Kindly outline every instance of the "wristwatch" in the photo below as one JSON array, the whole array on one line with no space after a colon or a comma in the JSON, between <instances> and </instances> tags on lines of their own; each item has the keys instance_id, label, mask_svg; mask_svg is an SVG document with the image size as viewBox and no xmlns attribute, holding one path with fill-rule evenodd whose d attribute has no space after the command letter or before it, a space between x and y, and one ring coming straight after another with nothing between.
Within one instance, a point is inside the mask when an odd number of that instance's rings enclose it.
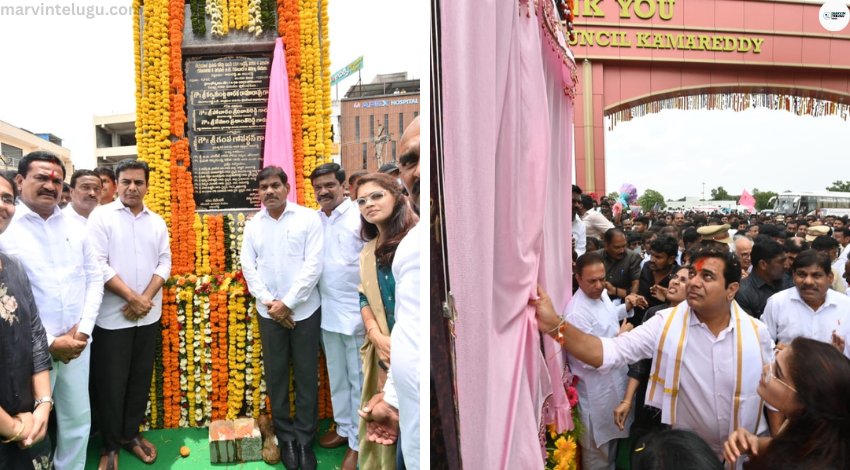
<instances>
[{"instance_id":1,"label":"wristwatch","mask_svg":"<svg viewBox=\"0 0 850 470\"><path fill-rule=\"evenodd\" d=\"M49 402L51 406L51 410L53 409L54 401L51 397L44 397L37 399L34 404L34 411L41 404L47 402Z\"/></svg>"}]
</instances>

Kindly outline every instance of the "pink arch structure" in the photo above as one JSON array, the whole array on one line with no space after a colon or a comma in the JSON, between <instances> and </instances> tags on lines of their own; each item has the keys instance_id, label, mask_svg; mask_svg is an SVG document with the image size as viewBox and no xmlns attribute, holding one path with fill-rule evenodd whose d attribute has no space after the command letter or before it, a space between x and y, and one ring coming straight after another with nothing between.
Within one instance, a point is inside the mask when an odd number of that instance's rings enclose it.
<instances>
[{"instance_id":1,"label":"pink arch structure","mask_svg":"<svg viewBox=\"0 0 850 470\"><path fill-rule=\"evenodd\" d=\"M850 104L850 26L834 34L820 24L821 5L795 0L576 0L574 25L577 33L570 43L579 69L575 103L575 147L577 184L587 191L606 195L604 134L606 117L612 117L614 122L667 107L690 107L741 109L769 101L774 108L815 115L832 114L847 117Z\"/></svg>"}]
</instances>

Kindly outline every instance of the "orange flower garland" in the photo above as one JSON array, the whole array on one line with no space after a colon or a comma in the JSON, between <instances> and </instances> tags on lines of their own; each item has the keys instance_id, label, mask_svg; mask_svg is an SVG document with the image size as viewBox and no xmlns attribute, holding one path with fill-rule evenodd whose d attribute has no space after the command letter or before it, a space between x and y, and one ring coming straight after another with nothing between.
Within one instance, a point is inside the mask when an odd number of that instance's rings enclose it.
<instances>
[{"instance_id":1,"label":"orange flower garland","mask_svg":"<svg viewBox=\"0 0 850 470\"><path fill-rule=\"evenodd\" d=\"M143 42L141 54L145 61L141 65L141 94L136 98L142 100L138 107L136 132L137 136L138 159L147 162L150 169L149 188L145 198L146 205L164 219L167 226L171 230L170 192L170 132L171 126L169 113L170 105L170 41L169 36L170 0L147 0L143 4L145 27L141 38Z\"/></svg>"},{"instance_id":2,"label":"orange flower garland","mask_svg":"<svg viewBox=\"0 0 850 470\"><path fill-rule=\"evenodd\" d=\"M253 416L269 406L262 360L262 348L254 300L248 294L240 273L226 273L228 267L239 270L239 252L244 216L202 216L196 214L189 142L185 135L185 84L182 67L182 50L185 0L133 0L137 135L140 159L149 163L151 174L146 204L166 220L172 249L172 275L163 290L161 368L154 372L146 426L169 428L207 425L211 419L232 418L244 411ZM296 191L299 204L317 207L306 177L330 155L329 81L329 56L327 52L327 0L314 4L297 0L277 0L278 30L285 42L290 91ZM250 27L250 0L209 0L224 16L223 31ZM320 357L320 418L332 417L324 357ZM145 30L140 30L140 9L144 10ZM199 280L194 273L217 274Z\"/></svg>"}]
</instances>

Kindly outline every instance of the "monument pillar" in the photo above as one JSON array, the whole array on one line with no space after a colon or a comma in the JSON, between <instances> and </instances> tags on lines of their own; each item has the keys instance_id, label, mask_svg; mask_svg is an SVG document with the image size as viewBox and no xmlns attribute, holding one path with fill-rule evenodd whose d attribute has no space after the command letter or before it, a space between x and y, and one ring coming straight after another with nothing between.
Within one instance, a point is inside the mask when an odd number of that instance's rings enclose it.
<instances>
[{"instance_id":1,"label":"monument pillar","mask_svg":"<svg viewBox=\"0 0 850 470\"><path fill-rule=\"evenodd\" d=\"M594 192L601 196L605 194L604 127L603 93L604 89L603 74L603 64L585 59L581 64L581 77L576 88L575 111L575 159L577 184L583 189L584 193Z\"/></svg>"}]
</instances>

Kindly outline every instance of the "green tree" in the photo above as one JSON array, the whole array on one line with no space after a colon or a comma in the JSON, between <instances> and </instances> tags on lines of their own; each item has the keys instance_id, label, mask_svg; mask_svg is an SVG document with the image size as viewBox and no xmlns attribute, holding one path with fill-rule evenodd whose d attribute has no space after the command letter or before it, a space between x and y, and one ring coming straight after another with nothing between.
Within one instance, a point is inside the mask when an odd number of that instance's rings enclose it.
<instances>
[{"instance_id":1,"label":"green tree","mask_svg":"<svg viewBox=\"0 0 850 470\"><path fill-rule=\"evenodd\" d=\"M850 181L843 181L839 180L832 183L832 185L826 188L827 191L846 192L850 192Z\"/></svg>"},{"instance_id":2,"label":"green tree","mask_svg":"<svg viewBox=\"0 0 850 470\"><path fill-rule=\"evenodd\" d=\"M666 207L665 199L663 195L656 191L651 189L646 189L643 193L637 200L643 211L651 211L656 203L658 203L662 209Z\"/></svg>"},{"instance_id":3,"label":"green tree","mask_svg":"<svg viewBox=\"0 0 850 470\"><path fill-rule=\"evenodd\" d=\"M778 193L770 191L761 191L754 187L752 194L753 197L756 201L755 206L755 210L758 211L764 210L769 208L768 205L769 202L772 197L778 196Z\"/></svg>"},{"instance_id":4,"label":"green tree","mask_svg":"<svg viewBox=\"0 0 850 470\"><path fill-rule=\"evenodd\" d=\"M678 202L685 202L687 199L687 197L683 196L682 198L675 200Z\"/></svg>"},{"instance_id":5,"label":"green tree","mask_svg":"<svg viewBox=\"0 0 850 470\"><path fill-rule=\"evenodd\" d=\"M613 201L616 202L619 198L619 193L615 192L610 192L607 197Z\"/></svg>"},{"instance_id":6,"label":"green tree","mask_svg":"<svg viewBox=\"0 0 850 470\"><path fill-rule=\"evenodd\" d=\"M725 189L721 185L717 188L711 190L711 200L727 200L731 197Z\"/></svg>"}]
</instances>

